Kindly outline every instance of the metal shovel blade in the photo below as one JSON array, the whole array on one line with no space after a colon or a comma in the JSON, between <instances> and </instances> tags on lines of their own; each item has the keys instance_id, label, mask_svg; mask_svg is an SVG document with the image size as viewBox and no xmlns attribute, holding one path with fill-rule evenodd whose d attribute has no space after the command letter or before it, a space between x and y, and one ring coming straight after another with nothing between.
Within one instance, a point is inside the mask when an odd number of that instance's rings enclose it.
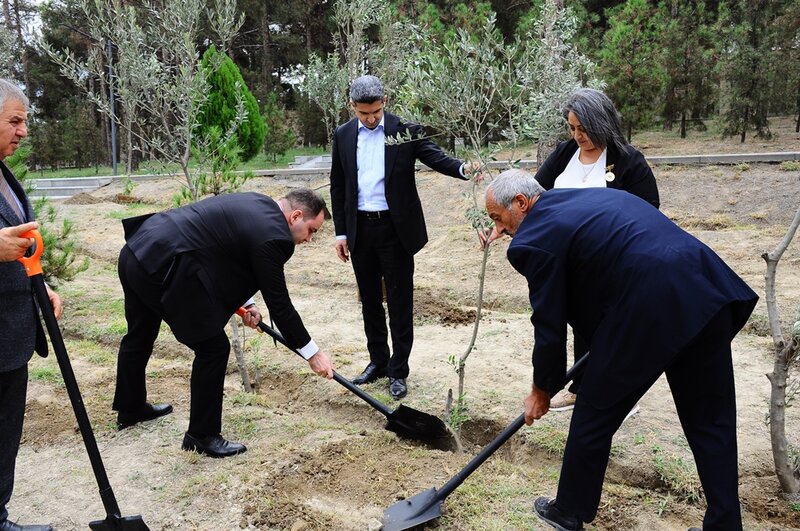
<instances>
[{"instance_id":1,"label":"metal shovel blade","mask_svg":"<svg viewBox=\"0 0 800 531\"><path fill-rule=\"evenodd\" d=\"M445 451L455 451L461 448L457 437L439 417L411 408L402 404L387 416L386 429L395 433L402 438L418 440L433 448Z\"/></svg>"},{"instance_id":2,"label":"metal shovel blade","mask_svg":"<svg viewBox=\"0 0 800 531\"><path fill-rule=\"evenodd\" d=\"M384 513L383 525L382 531L399 531L409 529L440 517L442 514L441 509L444 499L438 495L436 488L431 488L412 497L401 501L388 508Z\"/></svg>"},{"instance_id":3,"label":"metal shovel blade","mask_svg":"<svg viewBox=\"0 0 800 531\"><path fill-rule=\"evenodd\" d=\"M484 447L466 466L439 489L431 488L421 493L393 505L384 512L383 525L383 531L396 531L408 529L440 517L443 501L459 486L499 448L525 424L525 414L523 413L503 430L497 437ZM581 370L589 357L588 352L566 373L562 387L573 378L576 373Z\"/></svg>"},{"instance_id":4,"label":"metal shovel blade","mask_svg":"<svg viewBox=\"0 0 800 531\"><path fill-rule=\"evenodd\" d=\"M140 515L122 517L118 515L109 515L106 519L90 522L89 526L92 531L150 531Z\"/></svg>"},{"instance_id":5,"label":"metal shovel blade","mask_svg":"<svg viewBox=\"0 0 800 531\"><path fill-rule=\"evenodd\" d=\"M457 437L440 418L402 405L393 411L334 370L333 375L334 380L367 403L386 417L387 421L385 428L403 438L421 441L432 448L448 451L455 451L460 449L460 444ZM299 351L289 346L285 339L280 333L261 321L257 324L261 330L283 345L302 357ZM247 312L243 307L235 312L242 317Z\"/></svg>"}]
</instances>

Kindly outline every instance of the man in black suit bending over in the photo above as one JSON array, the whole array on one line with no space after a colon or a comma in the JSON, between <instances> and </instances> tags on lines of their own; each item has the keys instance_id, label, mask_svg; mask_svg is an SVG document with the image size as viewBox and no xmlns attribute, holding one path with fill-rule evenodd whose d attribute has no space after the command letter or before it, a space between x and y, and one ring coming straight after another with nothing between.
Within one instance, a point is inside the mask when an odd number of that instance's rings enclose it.
<instances>
[{"instance_id":1,"label":"man in black suit bending over","mask_svg":"<svg viewBox=\"0 0 800 531\"><path fill-rule=\"evenodd\" d=\"M340 260L346 262L351 258L361 298L364 324L370 361L365 370L352 382L360 385L388 376L390 381L389 389L393 398L400 399L407 394L408 361L413 341L413 288L414 256L428 240L423 212L415 181L415 164L418 160L434 170L458 179L467 179L465 172L473 170L460 161L448 156L427 137L421 126L403 122L399 117L383 111L387 100L382 82L374 76L365 75L352 82L349 96L356 117L336 129L332 146L331 197L336 236L336 251ZM385 285L394 354L390 355L385 313L383 307L382 280ZM386 144L387 136L400 139L397 143Z\"/></svg>"},{"instance_id":2,"label":"man in black suit bending over","mask_svg":"<svg viewBox=\"0 0 800 531\"><path fill-rule=\"evenodd\" d=\"M301 353L316 374L332 379L333 369L329 356L311 339L289 297L284 274L284 265L292 255L296 245L309 241L330 215L323 200L310 189L294 190L277 201L259 193L245 193L217 196L177 209L123 221L127 243L119 255L119 274L125 297L125 308L128 330L120 345L116 389L113 407L118 413L118 427L121 429L171 413L172 405L147 403L145 372L162 320L169 325L176 338L196 353L192 368L190 422L181 447L214 457L224 457L244 452L247 448L242 444L228 441L220 435L224 379L231 346L224 328L230 317L241 305L246 304L245 324L255 328L262 317L254 304L246 302L257 290L261 291L269 312L289 345Z\"/></svg>"}]
</instances>

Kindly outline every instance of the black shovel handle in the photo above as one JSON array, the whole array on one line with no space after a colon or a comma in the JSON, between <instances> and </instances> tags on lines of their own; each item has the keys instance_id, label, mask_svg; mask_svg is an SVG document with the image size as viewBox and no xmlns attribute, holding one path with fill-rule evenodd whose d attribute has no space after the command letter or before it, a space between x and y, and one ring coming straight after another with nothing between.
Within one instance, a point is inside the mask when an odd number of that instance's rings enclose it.
<instances>
[{"instance_id":1,"label":"black shovel handle","mask_svg":"<svg viewBox=\"0 0 800 531\"><path fill-rule=\"evenodd\" d=\"M91 464L99 488L99 492L107 515L120 516L120 510L108 479L91 425L63 339L62 335L47 292L42 272L40 257L43 251L43 243L41 235L36 229L20 236L35 239L35 250L32 256L18 259L23 264L29 277L57 359L60 369Z\"/></svg>"},{"instance_id":2,"label":"black shovel handle","mask_svg":"<svg viewBox=\"0 0 800 531\"><path fill-rule=\"evenodd\" d=\"M525 424L525 414L523 413L508 426L478 454L459 472L437 491L437 495L428 507L443 500L459 486L484 462L501 446ZM588 357L588 353L576 362L565 374L563 387L582 369Z\"/></svg>"},{"instance_id":3,"label":"black shovel handle","mask_svg":"<svg viewBox=\"0 0 800 531\"><path fill-rule=\"evenodd\" d=\"M370 395L355 385L335 371L333 371L333 379L366 402L372 407L388 418L393 414L393 411ZM261 330L269 335L275 340L305 359L299 351L289 346L284 337L276 330L267 325L261 320L258 325ZM243 316L246 312L245 308L241 308L235 312L238 316Z\"/></svg>"}]
</instances>

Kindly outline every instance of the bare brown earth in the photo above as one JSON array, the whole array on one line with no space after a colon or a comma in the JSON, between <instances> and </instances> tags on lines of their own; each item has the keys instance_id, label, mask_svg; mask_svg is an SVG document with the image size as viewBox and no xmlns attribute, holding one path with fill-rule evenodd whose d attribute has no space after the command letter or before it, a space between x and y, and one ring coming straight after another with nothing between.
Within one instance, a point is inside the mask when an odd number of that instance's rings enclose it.
<instances>
[{"instance_id":1,"label":"bare brown earth","mask_svg":"<svg viewBox=\"0 0 800 531\"><path fill-rule=\"evenodd\" d=\"M125 328L115 262L123 240L119 218L169 207L180 182L166 179L138 184L132 194L143 203L117 203L120 186L111 185L77 201L57 205L62 215L76 221L81 254L90 258L90 269L59 288L67 304L62 327L114 491L125 515L140 514L153 530L377 530L383 511L396 502L431 487L440 487L521 411L521 402L530 387L532 334L524 280L505 261L506 240L498 243L490 256L486 284L486 306L475 349L468 361L466 391L469 418L462 427L463 453L435 451L383 430L383 417L336 383L316 378L299 358L248 331L246 356L258 394L245 395L233 361L227 378L223 434L248 445L247 454L218 461L179 450L187 424L191 354L164 329L149 367L149 398L175 405L175 414L117 433L111 405L114 390L116 349ZM420 173L418 179L431 239L416 259L416 337L406 405L442 416L448 390L457 387L457 377L447 357L461 354L471 336L481 252L465 218L467 184L432 173ZM776 165L655 168L665 213L716 250L758 292L763 294L764 263L759 254L777 246L798 206L800 171L783 171ZM700 525L704 507L692 460L663 379L642 399L640 412L625 423L616 437L599 514L589 530L677 531ZM22 522L52 522L59 530L86 529L88 523L105 515L54 359L33 359L24 438L20 452L11 517ZM535 496L554 495L570 413L550 413L540 422L521 431L444 502L444 516L427 528L447 530L545 530L530 510ZM750 325L733 341L739 417L740 488L746 530L800 530L800 510L781 497L772 465L768 427L765 423L769 386L765 374L771 370L771 339L764 334L766 310L761 300ZM367 360L352 269L335 258L332 227L327 225L312 243L299 247L286 270L293 299L313 336L333 357L338 370L347 377L358 373ZM789 324L800 301L800 250L794 241L780 264L778 290L785 324ZM326 193L324 175L306 182L254 178L245 188L277 196L295 186L314 186ZM391 404L384 382L365 387L374 396ZM787 432L793 437L800 427L800 418L789 408ZM800 139L786 128L783 149L800 146Z\"/></svg>"}]
</instances>

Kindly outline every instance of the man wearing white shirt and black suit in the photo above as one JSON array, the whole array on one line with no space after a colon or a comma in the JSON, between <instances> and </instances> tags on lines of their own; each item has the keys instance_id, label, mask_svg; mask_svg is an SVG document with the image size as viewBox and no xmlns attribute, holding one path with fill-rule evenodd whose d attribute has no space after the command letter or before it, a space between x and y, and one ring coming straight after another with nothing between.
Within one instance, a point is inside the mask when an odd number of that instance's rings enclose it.
<instances>
[{"instance_id":1,"label":"man wearing white shirt and black suit","mask_svg":"<svg viewBox=\"0 0 800 531\"><path fill-rule=\"evenodd\" d=\"M311 338L290 299L283 269L298 244L309 241L329 216L324 201L312 190L298 189L277 200L258 193L222 194L181 208L124 220L126 243L120 254L119 274L125 297L125 313L129 328L119 348L117 379L113 408L118 412L118 426L122 429L172 412L170 404L147 403L146 369L162 320L169 325L176 339L195 352L191 378L191 404L189 424L182 448L215 457L225 457L246 451L244 444L229 441L220 435L224 379L231 346L224 329L231 315L257 291L261 291L271 316L291 347L298 350L316 374L332 379L333 368L328 356ZM243 320L248 326L255 327L262 317L254 305L249 305Z\"/></svg>"},{"instance_id":2,"label":"man wearing white shirt and black suit","mask_svg":"<svg viewBox=\"0 0 800 531\"><path fill-rule=\"evenodd\" d=\"M337 237L336 246L337 256L345 263L351 258L361 298L365 332L370 358L369 366L352 382L360 385L388 376L390 380L390 394L397 400L407 394L408 360L413 342L413 288L414 256L428 241L423 212L415 181L415 164L418 160L436 171L466 181L464 164L446 154L426 136L422 126L403 122L398 116L384 112L386 100L383 84L376 76L365 75L352 82L350 89L350 101L356 116L336 130L332 144L331 191L332 213ZM382 280L386 288L393 351L390 355L383 299ZM385 143L387 138L397 138L399 142Z\"/></svg>"}]
</instances>

